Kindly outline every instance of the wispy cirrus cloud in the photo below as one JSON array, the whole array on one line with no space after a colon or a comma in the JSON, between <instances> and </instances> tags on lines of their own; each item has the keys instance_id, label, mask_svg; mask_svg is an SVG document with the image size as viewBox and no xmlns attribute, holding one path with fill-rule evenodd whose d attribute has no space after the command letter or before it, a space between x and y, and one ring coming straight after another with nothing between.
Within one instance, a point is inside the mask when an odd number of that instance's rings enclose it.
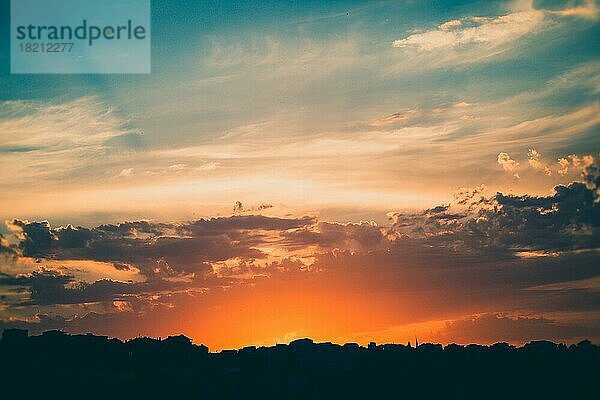
<instances>
[{"instance_id":1,"label":"wispy cirrus cloud","mask_svg":"<svg viewBox=\"0 0 600 400\"><path fill-rule=\"evenodd\" d=\"M126 120L118 116L113 107L92 96L61 103L38 101L5 101L0 108L0 139L1 167L4 172L0 181L0 185L5 185L17 180L23 183L32 180L41 181L60 178L81 171L100 157L109 156L113 140L139 134Z\"/></svg>"},{"instance_id":2,"label":"wispy cirrus cloud","mask_svg":"<svg viewBox=\"0 0 600 400\"><path fill-rule=\"evenodd\" d=\"M48 152L57 152L84 147L99 150L105 146L107 140L132 132L125 121L117 116L112 108L95 97L89 96L62 103L56 103L37 101L8 101L3 103L0 121L2 132L0 149L7 153L14 151L30 149L42 149Z\"/></svg>"},{"instance_id":3,"label":"wispy cirrus cloud","mask_svg":"<svg viewBox=\"0 0 600 400\"><path fill-rule=\"evenodd\" d=\"M298 37L279 37L264 35L253 35L249 37L239 38L234 42L215 39L210 40L210 53L200 61L203 67L213 70L225 71L246 76L251 75L257 80L290 77L318 80L327 75L354 65L364 64L365 58L360 56L359 39L353 36L324 38L318 41L306 36ZM299 84L304 85L307 81L297 81L292 86Z\"/></svg>"},{"instance_id":4,"label":"wispy cirrus cloud","mask_svg":"<svg viewBox=\"0 0 600 400\"><path fill-rule=\"evenodd\" d=\"M588 19L593 20L597 20L600 16L600 9L597 4L596 0L584 0L578 4L562 9L555 10L551 10L548 12L558 15L563 16L576 17Z\"/></svg>"},{"instance_id":5,"label":"wispy cirrus cloud","mask_svg":"<svg viewBox=\"0 0 600 400\"><path fill-rule=\"evenodd\" d=\"M416 33L404 38L393 41L392 46L398 48L412 47L422 51L430 51L442 49L461 48L467 48L474 45L481 46L480 49L488 50L501 47L537 30L543 21L543 12L534 10L506 14L495 18L481 17L473 17L463 20L451 20L440 25L437 29L421 33Z\"/></svg>"},{"instance_id":6,"label":"wispy cirrus cloud","mask_svg":"<svg viewBox=\"0 0 600 400\"><path fill-rule=\"evenodd\" d=\"M595 0L586 0L583 4L575 5L567 3L557 8L556 6L548 8L543 2L523 1L515 1L508 4L509 12L503 15L491 16L467 16L446 21L431 30L413 32L405 37L392 41L391 46L404 51L416 51L416 54L408 53L422 61L428 60L427 64L433 67L444 65L462 65L488 61L508 56L514 50L527 45L527 41L535 35L560 27L561 23L560 18L578 17L592 21L597 20L600 12Z\"/></svg>"}]
</instances>

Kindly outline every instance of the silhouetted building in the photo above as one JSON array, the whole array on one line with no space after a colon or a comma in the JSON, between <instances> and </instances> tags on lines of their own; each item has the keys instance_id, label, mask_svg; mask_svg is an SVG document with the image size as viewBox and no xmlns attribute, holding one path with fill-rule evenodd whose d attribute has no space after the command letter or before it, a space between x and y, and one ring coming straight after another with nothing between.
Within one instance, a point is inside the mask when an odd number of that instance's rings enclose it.
<instances>
[{"instance_id":1,"label":"silhouetted building","mask_svg":"<svg viewBox=\"0 0 600 400\"><path fill-rule=\"evenodd\" d=\"M2 341L8 343L12 343L16 342L25 341L28 337L28 330L26 329L22 329L13 328L9 329L5 329L2 334Z\"/></svg>"},{"instance_id":2,"label":"silhouetted building","mask_svg":"<svg viewBox=\"0 0 600 400\"><path fill-rule=\"evenodd\" d=\"M372 342L365 348L356 343L316 343L307 338L270 347L249 346L242 349L209 353L206 346L192 344L190 339L182 335L169 337L165 339L138 338L124 342L104 336L84 335L69 335L60 331L50 331L38 336L27 336L27 330L5 330L0 345L0 377L3 393L22 387L20 398L64 398L67 390L87 398L174 398L235 399L244 398L277 399L341 398L348 399L389 398L452 398L469 399L544 398L597 398L597 376L600 369L600 348L587 340L570 346L543 341L531 342L520 348L502 342L491 346L453 344L443 347L438 344L424 343L415 348L397 344L377 344Z\"/></svg>"}]
</instances>

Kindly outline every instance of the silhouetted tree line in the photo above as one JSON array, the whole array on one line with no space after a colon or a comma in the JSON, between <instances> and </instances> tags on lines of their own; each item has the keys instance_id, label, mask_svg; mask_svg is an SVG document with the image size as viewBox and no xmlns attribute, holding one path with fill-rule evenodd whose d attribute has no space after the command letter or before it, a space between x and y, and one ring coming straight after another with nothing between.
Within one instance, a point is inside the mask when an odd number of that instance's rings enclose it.
<instances>
[{"instance_id":1,"label":"silhouetted tree line","mask_svg":"<svg viewBox=\"0 0 600 400\"><path fill-rule=\"evenodd\" d=\"M422 344L417 347L394 344L377 345L373 342L366 348L354 343L340 345L303 339L270 347L254 347L210 353L205 345L193 345L190 339L182 335L159 339L141 337L124 342L104 336L87 335L69 335L60 331L49 331L37 336L29 336L26 330L6 329L0 342L0 393L13 394L10 398L98 398L235 399L325 399L350 398L373 399L429 398L433 399L454 398L502 399L527 398L591 399L600 396L600 347L585 341L568 346L547 341L533 341L520 348L501 342L491 346Z\"/></svg>"}]
</instances>

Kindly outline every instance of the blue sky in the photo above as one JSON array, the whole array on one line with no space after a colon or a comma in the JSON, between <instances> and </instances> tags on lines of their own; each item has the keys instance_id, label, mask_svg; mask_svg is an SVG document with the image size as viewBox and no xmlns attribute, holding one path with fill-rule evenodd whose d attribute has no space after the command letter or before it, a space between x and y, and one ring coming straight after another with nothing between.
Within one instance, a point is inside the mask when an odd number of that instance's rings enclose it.
<instances>
[{"instance_id":1,"label":"blue sky","mask_svg":"<svg viewBox=\"0 0 600 400\"><path fill-rule=\"evenodd\" d=\"M495 160L501 151L526 160L529 147L539 151L547 164L556 164L558 158L598 149L597 121L598 101L598 7L593 1L581 2L305 2L152 2L152 73L148 75L10 75L8 67L8 42L3 35L0 92L4 103L1 121L12 127L21 123L41 131L48 122L45 112L53 107L57 113L83 113L79 127L53 127L72 131L66 139L4 137L0 149L16 172L0 182L7 197L32 196L22 185L15 193L16 182L28 182L49 196L54 187L78 199L42 211L60 219L75 212L83 221L94 221L93 214L121 212L135 216L160 216L157 206L177 218L226 212L235 201L277 203L283 213L323 213L335 219L384 219L386 210L426 206L447 200L458 187L485 184L496 190L547 192L560 178L512 180ZM566 137L544 125L550 120L579 127ZM79 208L92 190L95 198L115 193L114 200ZM18 211L32 218L42 214L24 204ZM206 202L183 200L203 193ZM505 133L518 130L521 123L526 125L520 135ZM445 181L439 181L439 170L444 168ZM39 157L49 164L40 170ZM286 193L272 189L286 185ZM89 136L100 125L105 130Z\"/></svg>"}]
</instances>

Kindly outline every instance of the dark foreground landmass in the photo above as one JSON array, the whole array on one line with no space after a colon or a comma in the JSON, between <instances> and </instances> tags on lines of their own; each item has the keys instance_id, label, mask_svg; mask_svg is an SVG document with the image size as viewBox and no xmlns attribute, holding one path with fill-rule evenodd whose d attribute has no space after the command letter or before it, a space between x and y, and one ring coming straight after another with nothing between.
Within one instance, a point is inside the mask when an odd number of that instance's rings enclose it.
<instances>
[{"instance_id":1,"label":"dark foreground landmass","mask_svg":"<svg viewBox=\"0 0 600 400\"><path fill-rule=\"evenodd\" d=\"M186 336L175 336L164 339L138 338L124 342L103 336L85 335L70 335L57 331L50 331L38 336L28 336L26 330L5 330L0 345L0 394L8 394L12 398L91 398L202 399L211 398L252 399L312 399L447 398L536 398L587 399L600 398L600 347L585 341L570 346L544 341L536 341L519 348L501 342L491 346L422 344L415 348L398 344L370 345L366 348L353 344L314 343L309 339L296 340L289 344L209 353L207 346L195 345Z\"/></svg>"}]
</instances>

